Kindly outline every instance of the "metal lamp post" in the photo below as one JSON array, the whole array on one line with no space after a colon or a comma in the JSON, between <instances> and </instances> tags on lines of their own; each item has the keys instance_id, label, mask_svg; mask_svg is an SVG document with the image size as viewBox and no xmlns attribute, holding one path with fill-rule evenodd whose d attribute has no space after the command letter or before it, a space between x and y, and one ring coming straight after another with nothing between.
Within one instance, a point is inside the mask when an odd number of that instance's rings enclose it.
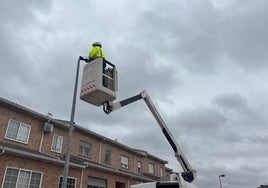
<instances>
[{"instance_id":1,"label":"metal lamp post","mask_svg":"<svg viewBox=\"0 0 268 188\"><path fill-rule=\"evenodd\" d=\"M219 174L219 178L220 188L222 188L221 177L225 177L224 173L223 175L222 173L220 176Z\"/></svg>"},{"instance_id":2,"label":"metal lamp post","mask_svg":"<svg viewBox=\"0 0 268 188\"><path fill-rule=\"evenodd\" d=\"M80 57L77 62L77 66L76 75L74 91L73 98L71 114L70 121L69 129L68 134L68 138L66 151L65 162L64 169L64 173L62 181L61 188L67 188L67 183L69 167L71 151L71 147L72 139L74 124L75 109L76 107L77 89L79 73L80 61Z\"/></svg>"}]
</instances>

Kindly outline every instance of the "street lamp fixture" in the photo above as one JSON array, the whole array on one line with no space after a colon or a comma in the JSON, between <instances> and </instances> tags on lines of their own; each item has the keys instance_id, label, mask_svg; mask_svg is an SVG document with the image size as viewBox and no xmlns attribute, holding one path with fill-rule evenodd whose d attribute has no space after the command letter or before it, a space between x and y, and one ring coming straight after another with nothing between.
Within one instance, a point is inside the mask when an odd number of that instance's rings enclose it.
<instances>
[{"instance_id":1,"label":"street lamp fixture","mask_svg":"<svg viewBox=\"0 0 268 188\"><path fill-rule=\"evenodd\" d=\"M64 170L64 174L63 176L61 188L65 188L67 187L67 183L69 167L71 151L72 136L75 122L74 121L75 112L76 104L78 81L79 73L80 61L80 57L77 62L76 76L74 90L72 106L70 121L67 144L65 160Z\"/></svg>"},{"instance_id":2,"label":"street lamp fixture","mask_svg":"<svg viewBox=\"0 0 268 188\"><path fill-rule=\"evenodd\" d=\"M74 90L72 106L71 113L69 128L68 133L68 137L66 149L65 161L64 168L64 172L62 180L61 188L67 188L68 174L70 162L71 150L72 138L74 126L75 124L74 119L76 107L77 90L78 84L79 72L80 64L80 60L84 61L87 63L89 63L88 59L80 56L77 61L77 65ZM105 94L105 99L100 99L105 101L96 100L98 101L90 101L80 98L83 100L94 105L99 106L99 104L103 104L103 102L110 101L114 100L116 98L115 91L116 93L117 83L117 75L115 78L114 77L117 73L114 65L107 61L104 62L106 63L112 67L112 72L113 82L114 89L112 90L108 87L103 91L104 90L100 90ZM96 58L96 62L100 65L101 62L102 70L106 67L103 67L103 63L104 59L100 58ZM103 73L104 72L101 72L102 77L103 80ZM109 92L105 91L105 90L109 89ZM104 85L100 87L102 87L101 89L105 86ZM101 60L101 61L98 60L102 59ZM99 90L98 93L100 92Z\"/></svg>"},{"instance_id":3,"label":"street lamp fixture","mask_svg":"<svg viewBox=\"0 0 268 188\"><path fill-rule=\"evenodd\" d=\"M220 188L222 188L221 177L225 177L224 173L223 175L222 173L220 176L219 174L219 178Z\"/></svg>"}]
</instances>

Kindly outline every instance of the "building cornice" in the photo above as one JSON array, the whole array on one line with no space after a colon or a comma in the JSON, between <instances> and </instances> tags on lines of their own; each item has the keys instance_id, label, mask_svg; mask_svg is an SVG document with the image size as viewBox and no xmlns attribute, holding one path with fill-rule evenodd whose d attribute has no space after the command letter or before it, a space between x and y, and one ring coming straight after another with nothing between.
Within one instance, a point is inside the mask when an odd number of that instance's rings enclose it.
<instances>
[{"instance_id":1,"label":"building cornice","mask_svg":"<svg viewBox=\"0 0 268 188\"><path fill-rule=\"evenodd\" d=\"M149 178L136 174L121 170L121 169L111 167L102 165L96 163L88 162L90 161L86 161L82 163L88 166L86 167L96 168L94 169L101 170L113 173L113 174L117 174L128 177L129 178L135 178L139 180L140 181L147 181L145 182L155 181L151 178Z\"/></svg>"},{"instance_id":2,"label":"building cornice","mask_svg":"<svg viewBox=\"0 0 268 188\"><path fill-rule=\"evenodd\" d=\"M50 123L56 126L61 129L68 130L70 123L70 121L55 119L51 118L47 116L32 110L21 105L6 99L2 97L0 97L0 104L4 106L17 112L20 112L24 114L44 122L50 121ZM113 140L101 135L87 129L81 126L75 124L74 127L76 131L79 131L89 135L93 136L101 141L109 143L133 153L139 156L144 157L150 157L150 158L158 161L164 164L168 164L168 161L159 158L155 156L148 153L148 152L136 149L130 147Z\"/></svg>"},{"instance_id":3,"label":"building cornice","mask_svg":"<svg viewBox=\"0 0 268 188\"><path fill-rule=\"evenodd\" d=\"M5 151L4 155L7 154L11 154L13 155L27 158L32 159L49 162L58 165L64 165L65 163L65 161L60 159L60 158L52 156L47 155L43 153L37 152L33 152L21 149L16 148L9 146L5 146L0 143L0 150L4 150ZM70 163L70 166L74 168L83 169L87 166L83 165L82 165L74 163Z\"/></svg>"},{"instance_id":4,"label":"building cornice","mask_svg":"<svg viewBox=\"0 0 268 188\"><path fill-rule=\"evenodd\" d=\"M49 122L56 126L62 128L60 129L68 130L68 126L67 125L47 116L32 110L21 105L6 99L2 97L0 97L0 105L1 105L7 108L15 111L16 112L22 113L29 116L44 122L51 121Z\"/></svg>"}]
</instances>

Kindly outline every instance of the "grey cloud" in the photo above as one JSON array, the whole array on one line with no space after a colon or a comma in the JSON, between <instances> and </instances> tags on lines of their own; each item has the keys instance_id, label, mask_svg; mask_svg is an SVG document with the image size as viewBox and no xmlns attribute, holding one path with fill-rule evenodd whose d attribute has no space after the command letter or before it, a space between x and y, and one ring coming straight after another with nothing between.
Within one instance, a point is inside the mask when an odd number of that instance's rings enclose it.
<instances>
[{"instance_id":1,"label":"grey cloud","mask_svg":"<svg viewBox=\"0 0 268 188\"><path fill-rule=\"evenodd\" d=\"M3 88L10 88L20 90L21 94L15 93L16 97L26 99L27 96L32 92L31 88L25 89L27 88L27 84L31 83L34 78L32 74L33 70L32 66L27 66L32 63L28 56L27 47L29 44L23 35L25 33L25 35L29 34L24 32L28 26L35 25L37 20L35 18L34 12L37 11L45 12L50 10L51 5L50 1L39 2L35 1L25 1L21 3L12 0L10 1L1 1L0 5L1 9L0 14L0 29L1 31L0 36L1 44L0 51L1 61L0 59L1 66L0 73L1 80L8 80L1 85L1 90L7 90ZM3 93L4 95L11 96L13 91L9 91L11 92Z\"/></svg>"},{"instance_id":2,"label":"grey cloud","mask_svg":"<svg viewBox=\"0 0 268 188\"><path fill-rule=\"evenodd\" d=\"M218 111L213 109L201 107L193 110L188 110L184 112L179 115L179 123L177 123L182 125L184 129L187 129L195 131L195 130L206 131L213 131L211 132L217 131L225 126L227 119L223 114Z\"/></svg>"},{"instance_id":3,"label":"grey cloud","mask_svg":"<svg viewBox=\"0 0 268 188\"><path fill-rule=\"evenodd\" d=\"M203 185L205 187L215 187L217 184L219 187L219 180L218 176L221 174L225 174L226 175L222 180L222 186L225 187L229 187L238 188L242 186L245 187L250 187L253 185L257 188L260 184L259 179L265 179L265 174L259 173L259 170L254 168L249 165L245 166L243 166L239 169L235 169L229 170L226 168L222 166L215 167L211 168L211 165L207 164L209 166L203 166L200 170L199 168L200 173L205 174L206 174L206 176L202 176L200 177L200 181L204 182Z\"/></svg>"},{"instance_id":4,"label":"grey cloud","mask_svg":"<svg viewBox=\"0 0 268 188\"><path fill-rule=\"evenodd\" d=\"M27 0L20 3L14 0L11 0L7 1L1 1L0 4L1 8L0 19L3 25L3 22L6 22L6 24L12 23L16 25L24 26L28 24L31 24L31 22L34 18L34 11L39 11L44 13L48 11L51 7L52 5L52 1L48 0L49 1L43 1Z\"/></svg>"},{"instance_id":5,"label":"grey cloud","mask_svg":"<svg viewBox=\"0 0 268 188\"><path fill-rule=\"evenodd\" d=\"M245 129L251 129L253 126L257 129L266 126L267 122L266 121L261 115L261 114L256 113L254 109L250 106L248 106L247 99L242 95L238 93L232 93L230 94L222 94L216 97L215 98L212 103L219 107L228 119L232 121L234 125L239 124L243 125L244 130ZM239 123L238 121L239 118Z\"/></svg>"},{"instance_id":6,"label":"grey cloud","mask_svg":"<svg viewBox=\"0 0 268 188\"><path fill-rule=\"evenodd\" d=\"M143 50L142 44L130 46L125 44L118 48L121 50L119 55L124 54L125 58L122 59L122 57L115 58L115 63L119 62L118 71L120 75L120 79L119 84L119 88L127 88L120 91L120 95L125 98L135 95L139 93L143 90L147 90L149 94L153 92L155 96L160 96L160 91L166 91L161 95L165 95L165 92L171 92L180 81L179 79L175 80L176 74L175 70L171 67L163 66L163 62L159 61L155 56L150 50ZM130 43L133 41L129 41Z\"/></svg>"},{"instance_id":7,"label":"grey cloud","mask_svg":"<svg viewBox=\"0 0 268 188\"><path fill-rule=\"evenodd\" d=\"M197 72L208 72L214 69L214 67L217 62L217 48L218 43L216 39L215 31L212 31L215 26L217 16L216 12L210 4L206 3L197 3L197 10L192 11L191 6L183 3L173 3L172 6L168 6L164 3L157 4L158 13L152 10L143 13L137 28L143 28L141 38L147 37L147 46L154 46L155 52L167 59L171 58L188 69L194 70ZM184 13L189 11L192 17L185 17ZM194 21L195 18L199 21ZM207 24L211 22L211 25Z\"/></svg>"},{"instance_id":8,"label":"grey cloud","mask_svg":"<svg viewBox=\"0 0 268 188\"><path fill-rule=\"evenodd\" d=\"M223 94L216 97L213 102L214 103L219 106L226 109L242 110L246 110L248 106L247 103L246 99L241 95L237 93L233 93L235 94Z\"/></svg>"},{"instance_id":9,"label":"grey cloud","mask_svg":"<svg viewBox=\"0 0 268 188\"><path fill-rule=\"evenodd\" d=\"M227 61L231 61L249 70L251 68L258 69L266 66L265 60L267 59L266 50L268 48L266 38L263 38L267 32L267 26L263 23L267 22L268 15L266 10L267 2L263 1L259 3L246 1L241 4L237 2L230 3L230 5L220 9L207 2L198 2L191 6L193 2L183 3L175 3L171 6L168 6L164 3L159 3L154 6L158 9L157 13L152 9L147 11L142 14L136 28L142 28L138 38L147 38L147 46L154 46L155 52L167 58L170 56L186 68L199 73L213 73L220 62L227 57ZM183 16L187 12L188 17Z\"/></svg>"},{"instance_id":10,"label":"grey cloud","mask_svg":"<svg viewBox=\"0 0 268 188\"><path fill-rule=\"evenodd\" d=\"M220 33L222 48L226 49L226 54L231 58L237 63L246 69L260 69L266 66L267 55L266 50L268 47L267 42L267 37L264 37L268 31L267 25L265 24L268 20L268 16L267 11L268 3L265 1L251 2L253 1L246 1L246 3L242 2L242 7L240 3L234 3L229 6L228 9L220 21Z\"/></svg>"},{"instance_id":11,"label":"grey cloud","mask_svg":"<svg viewBox=\"0 0 268 188\"><path fill-rule=\"evenodd\" d=\"M73 91L77 56L87 54L92 40L99 40L103 42L107 59L117 65L119 76L119 91L116 100L121 100L137 94L146 89L181 147L198 173L200 187L214 187L218 185L218 173L226 173L223 187L256 187L264 183L267 173L265 143L267 146L267 124L265 99L267 94L265 84L253 84L254 80L266 83L265 76L259 77L258 73L266 74L267 47L266 36L267 1L232 1L218 2L217 6L210 1L199 2L193 1L168 2L160 0L131 2L123 1L109 3L102 1L94 2L82 1L78 3L56 1L24 1L19 7L15 1L1 1L0 20L1 24L0 47L1 64L0 75L1 80L0 91L4 97L45 114L50 110L55 118L69 120ZM143 149L171 162L167 165L177 171L178 164L170 147L143 101L136 102L108 115L104 114L101 107L93 106L77 99L75 122L85 127L135 148ZM212 79L221 80L222 86L215 89L214 82L205 82ZM229 86L230 81L234 78L237 88ZM231 67L225 67L233 63L232 75L228 74ZM235 71L239 71L240 79L235 79ZM81 80L81 66L80 68L79 89ZM182 101L183 105L178 104L178 100ZM202 87L193 84L204 84ZM17 88L16 92L9 88ZM246 84L250 81L249 89ZM236 161L241 166L236 166ZM228 78L226 83L224 77ZM186 89L183 94L182 89Z\"/></svg>"}]
</instances>

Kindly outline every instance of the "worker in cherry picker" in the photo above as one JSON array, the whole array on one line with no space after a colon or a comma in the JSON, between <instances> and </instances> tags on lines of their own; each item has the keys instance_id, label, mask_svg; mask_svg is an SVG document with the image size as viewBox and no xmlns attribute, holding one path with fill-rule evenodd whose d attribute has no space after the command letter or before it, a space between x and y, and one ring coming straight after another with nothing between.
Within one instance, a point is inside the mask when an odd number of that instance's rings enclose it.
<instances>
[{"instance_id":1,"label":"worker in cherry picker","mask_svg":"<svg viewBox=\"0 0 268 188\"><path fill-rule=\"evenodd\" d=\"M89 61L96 59L94 58L103 57L101 58L105 59L105 55L102 49L102 44L99 42L95 42L92 44L92 48L89 52L88 57L89 57Z\"/></svg>"},{"instance_id":2,"label":"worker in cherry picker","mask_svg":"<svg viewBox=\"0 0 268 188\"><path fill-rule=\"evenodd\" d=\"M79 60L83 60L84 61L89 62L97 58L103 58L103 72L105 75L105 71L106 63L112 66L113 68L114 66L114 65L110 63L110 62L105 59L105 55L102 49L102 45L101 42L94 42L92 45L92 47L90 51L89 50L88 58L84 58L81 56L80 55ZM105 86L107 85L106 80L105 82L103 77L103 85Z\"/></svg>"},{"instance_id":3,"label":"worker in cherry picker","mask_svg":"<svg viewBox=\"0 0 268 188\"><path fill-rule=\"evenodd\" d=\"M95 59L100 57L103 58L103 70L105 69L106 65L106 63L111 63L109 62L105 59L105 54L102 49L102 44L99 42L94 42L92 45L92 47L90 51L89 50L88 58L84 58L81 56L78 58L81 60L85 60L83 61L89 62Z\"/></svg>"}]
</instances>

